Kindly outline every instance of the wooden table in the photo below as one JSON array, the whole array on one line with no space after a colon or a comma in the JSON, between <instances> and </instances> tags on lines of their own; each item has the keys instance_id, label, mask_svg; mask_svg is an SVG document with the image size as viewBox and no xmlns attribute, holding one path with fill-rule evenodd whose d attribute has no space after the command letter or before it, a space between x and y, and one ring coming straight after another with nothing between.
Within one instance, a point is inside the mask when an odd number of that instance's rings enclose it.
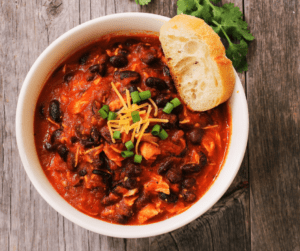
<instances>
[{"instance_id":1,"label":"wooden table","mask_svg":"<svg viewBox=\"0 0 300 251\"><path fill-rule=\"evenodd\" d=\"M252 32L256 39L250 46L248 55L249 71L239 75L243 83L248 100L250 119L250 127L248 147L242 166L234 182L222 199L207 213L183 228L160 236L142 239L122 239L103 236L86 230L72 223L60 215L45 202L32 185L25 172L19 157L15 137L15 114L18 95L25 77L31 66L43 50L60 35L83 22L108 14L132 11L148 12L173 17L176 13L176 0L153 0L148 6L140 7L131 0L0 0L0 100L1 104L0 115L0 250L87 250L203 250L207 251L274 250L300 251L300 111L300 0L232 0L243 12Z\"/></svg>"}]
</instances>

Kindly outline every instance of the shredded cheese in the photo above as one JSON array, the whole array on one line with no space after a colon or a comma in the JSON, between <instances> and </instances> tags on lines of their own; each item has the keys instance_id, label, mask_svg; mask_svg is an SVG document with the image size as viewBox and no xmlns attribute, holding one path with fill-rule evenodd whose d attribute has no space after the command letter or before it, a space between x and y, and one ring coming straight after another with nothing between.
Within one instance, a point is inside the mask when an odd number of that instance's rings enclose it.
<instances>
[{"instance_id":1,"label":"shredded cheese","mask_svg":"<svg viewBox=\"0 0 300 251\"><path fill-rule=\"evenodd\" d=\"M54 125L58 127L60 127L60 125L49 118L47 118L48 121Z\"/></svg>"},{"instance_id":2,"label":"shredded cheese","mask_svg":"<svg viewBox=\"0 0 300 251\"><path fill-rule=\"evenodd\" d=\"M113 143L115 143L115 139L113 138L113 134L112 130L110 126L110 121L107 122L108 127L111 137Z\"/></svg>"},{"instance_id":3,"label":"shredded cheese","mask_svg":"<svg viewBox=\"0 0 300 251\"><path fill-rule=\"evenodd\" d=\"M138 146L143 135L146 129L149 125L151 123L147 122L148 123L144 124L141 130L141 133L140 133L138 138L137 141L135 149L136 150L136 154L138 154Z\"/></svg>"},{"instance_id":4,"label":"shredded cheese","mask_svg":"<svg viewBox=\"0 0 300 251\"><path fill-rule=\"evenodd\" d=\"M112 87L118 96L123 105L126 109L128 109L126 104L122 96L117 89L113 82L111 82Z\"/></svg>"},{"instance_id":5,"label":"shredded cheese","mask_svg":"<svg viewBox=\"0 0 300 251\"><path fill-rule=\"evenodd\" d=\"M133 143L136 138L137 140L135 147L136 154L138 154L138 147L141 140L145 132L145 131L152 122L161 123L168 123L170 120L166 119L151 118L151 112L154 106L155 111L153 116L157 117L158 109L155 103L152 99L148 100L151 101L140 105L135 104L131 104L131 99L129 90L126 89L126 98L123 98L117 88L120 83L115 83L111 82L112 88L116 93L123 107L117 112L117 118L113 120L108 121L107 123L112 141L114 143L116 142L113 136L113 131L119 131L128 135L132 131L131 140ZM138 111L140 117L140 121L134 123L131 114L134 111ZM114 149L117 152L121 151L118 149ZM141 92L143 91L139 88L137 89Z\"/></svg>"},{"instance_id":6,"label":"shredded cheese","mask_svg":"<svg viewBox=\"0 0 300 251\"><path fill-rule=\"evenodd\" d=\"M158 108L154 101L150 98L149 99L149 100L154 107L155 109L154 116L156 117L158 114Z\"/></svg>"},{"instance_id":7,"label":"shredded cheese","mask_svg":"<svg viewBox=\"0 0 300 251\"><path fill-rule=\"evenodd\" d=\"M128 108L131 109L131 100L130 93L128 89L126 89L126 96L127 100Z\"/></svg>"}]
</instances>

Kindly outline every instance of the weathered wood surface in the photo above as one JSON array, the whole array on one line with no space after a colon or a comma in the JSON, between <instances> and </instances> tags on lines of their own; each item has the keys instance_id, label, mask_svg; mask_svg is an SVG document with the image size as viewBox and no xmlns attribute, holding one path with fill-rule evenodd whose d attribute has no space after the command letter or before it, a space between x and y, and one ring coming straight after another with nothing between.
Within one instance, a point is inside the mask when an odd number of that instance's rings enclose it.
<instances>
[{"instance_id":1,"label":"weathered wood surface","mask_svg":"<svg viewBox=\"0 0 300 251\"><path fill-rule=\"evenodd\" d=\"M138 11L154 13L172 17L176 14L176 0L154 0L147 6L140 7L132 0L8 0L0 0L0 104L0 143L0 250L144 250L287 250L300 251L300 195L299 148L300 92L299 81L300 67L299 54L300 24L299 1L244 0L224 1L233 2L242 9L256 39L251 45L248 59L250 66L247 74L239 74L247 94L250 116L249 145L240 172L224 197L210 210L204 215L188 225L171 233L155 237L142 239L123 239L107 237L85 230L62 217L45 202L32 186L22 166L17 150L15 138L15 113L18 95L23 82L30 67L39 55L49 44L66 31L88 20L109 14L131 11ZM250 191L244 186L238 186L243 181L250 181Z\"/></svg>"}]
</instances>

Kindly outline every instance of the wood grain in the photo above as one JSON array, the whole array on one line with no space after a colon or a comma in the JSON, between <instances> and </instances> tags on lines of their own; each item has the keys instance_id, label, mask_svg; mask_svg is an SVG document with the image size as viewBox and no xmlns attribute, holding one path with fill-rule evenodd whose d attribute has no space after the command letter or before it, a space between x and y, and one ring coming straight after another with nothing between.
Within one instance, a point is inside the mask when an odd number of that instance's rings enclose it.
<instances>
[{"instance_id":1,"label":"wood grain","mask_svg":"<svg viewBox=\"0 0 300 251\"><path fill-rule=\"evenodd\" d=\"M300 46L299 42L300 34L300 9L299 1L273 1L245 0L246 18L256 39L250 46L249 55L250 66L252 70L248 72L246 76L248 88L248 100L250 115L249 154L251 189L251 244L253 250L300 250L300 242L299 238L300 228L300 219L299 215L300 203L300 182L299 162L300 140L300 118L299 114L300 102L300 90L299 86L300 76L300 65L299 56Z\"/></svg>"},{"instance_id":2,"label":"wood grain","mask_svg":"<svg viewBox=\"0 0 300 251\"><path fill-rule=\"evenodd\" d=\"M62 250L172 250L250 250L250 229L249 192L247 188L237 186L244 181L248 181L248 153L246 156L239 173L224 198L203 216L186 226L171 233L156 237L140 239L122 239L103 236L86 230L67 220L50 207L34 189L25 172L19 158L15 138L15 113L18 95L23 82L29 69L36 59L47 46L66 31L78 25L91 19L110 14L130 11L135 12L139 11L153 13L173 17L176 13L176 0L154 0L147 6L139 6L132 0L38 0L34 1L20 0L0 0L0 100L1 104L0 115L1 141L0 154L0 244L1 250ZM290 106L293 111L294 126L299 125L299 106ZM256 227L269 211L264 211L261 207L260 216L251 216ZM255 44L251 49L250 63L255 62L258 58L264 62L256 53ZM248 75L239 74L245 88L248 92ZM251 27L256 31L254 23L261 21L249 14L249 9L247 18L254 20ZM293 102L297 101L297 89L294 83ZM254 77L249 75L253 88L257 88ZM243 0L232 1L243 9ZM288 80L296 82L295 75L290 75ZM266 151L265 145L260 142L261 151ZM257 15L262 18L263 13L255 9ZM255 250L259 250L259 246L264 243L260 240L257 245ZM294 166L298 163L298 159L293 155ZM293 187L290 183L286 192L290 192ZM261 129L262 124L257 120L257 128ZM258 186L255 195L263 190ZM259 238L252 230L252 238ZM270 5L264 7L267 11L271 9ZM263 203L259 201L256 205L262 207ZM295 67L296 60L289 65ZM288 124L280 130L288 128ZM282 180L289 177L283 176ZM246 1L249 7L250 1ZM291 167L290 171L296 171ZM293 238L298 236L294 233Z\"/></svg>"}]
</instances>

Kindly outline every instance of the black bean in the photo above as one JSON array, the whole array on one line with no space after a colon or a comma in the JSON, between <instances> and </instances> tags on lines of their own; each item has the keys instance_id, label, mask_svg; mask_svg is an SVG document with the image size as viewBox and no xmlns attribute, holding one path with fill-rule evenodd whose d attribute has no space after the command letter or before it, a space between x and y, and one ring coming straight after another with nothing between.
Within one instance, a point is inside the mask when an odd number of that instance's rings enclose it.
<instances>
[{"instance_id":1,"label":"black bean","mask_svg":"<svg viewBox=\"0 0 300 251\"><path fill-rule=\"evenodd\" d=\"M191 202L195 201L196 197L196 196L193 192L185 190L183 192L182 190L183 199L187 202Z\"/></svg>"},{"instance_id":2,"label":"black bean","mask_svg":"<svg viewBox=\"0 0 300 251\"><path fill-rule=\"evenodd\" d=\"M100 66L98 74L102 77L104 77L106 73L107 69L106 64L104 63L102 64L100 64Z\"/></svg>"},{"instance_id":3,"label":"black bean","mask_svg":"<svg viewBox=\"0 0 300 251\"><path fill-rule=\"evenodd\" d=\"M166 174L166 178L172 183L177 183L181 181L182 179L182 171L179 169L175 167L170 169L169 169Z\"/></svg>"},{"instance_id":4,"label":"black bean","mask_svg":"<svg viewBox=\"0 0 300 251\"><path fill-rule=\"evenodd\" d=\"M129 216L118 214L116 214L115 217L115 221L119 223L120 224L126 224L128 222L129 218Z\"/></svg>"},{"instance_id":5,"label":"black bean","mask_svg":"<svg viewBox=\"0 0 300 251\"><path fill-rule=\"evenodd\" d=\"M104 183L111 183L112 179L112 175L109 173L99 170L95 169L97 170L93 170L92 173L98 175L102 177Z\"/></svg>"},{"instance_id":6,"label":"black bean","mask_svg":"<svg viewBox=\"0 0 300 251\"><path fill-rule=\"evenodd\" d=\"M88 52L86 53L84 53L79 59L79 64L81 65L85 65L90 55L90 53Z\"/></svg>"},{"instance_id":7,"label":"black bean","mask_svg":"<svg viewBox=\"0 0 300 251\"><path fill-rule=\"evenodd\" d=\"M101 76L104 77L106 73L106 64L104 63L100 64L97 64L90 67L89 66L89 71L92 73L96 73Z\"/></svg>"},{"instance_id":8,"label":"black bean","mask_svg":"<svg viewBox=\"0 0 300 251\"><path fill-rule=\"evenodd\" d=\"M127 180L126 178L124 182L123 180L123 186L128 189L132 189L136 187L137 186L137 182L136 179L131 178L127 178Z\"/></svg>"},{"instance_id":9,"label":"black bean","mask_svg":"<svg viewBox=\"0 0 300 251\"><path fill-rule=\"evenodd\" d=\"M60 109L60 105L59 101L55 100L52 100L49 105L49 113L51 118L56 122L61 122L61 116L62 114Z\"/></svg>"},{"instance_id":10,"label":"black bean","mask_svg":"<svg viewBox=\"0 0 300 251\"><path fill-rule=\"evenodd\" d=\"M56 145L51 145L53 144L47 142L44 144L44 148L48 151L55 151L56 149Z\"/></svg>"},{"instance_id":11,"label":"black bean","mask_svg":"<svg viewBox=\"0 0 300 251\"><path fill-rule=\"evenodd\" d=\"M61 158L66 162L67 160L68 153L69 151L67 147L64 145L62 144L57 147L57 151Z\"/></svg>"},{"instance_id":12,"label":"black bean","mask_svg":"<svg viewBox=\"0 0 300 251\"><path fill-rule=\"evenodd\" d=\"M148 65L151 65L155 63L158 59L157 55L157 51L152 47L148 46L144 44L139 44L136 49L139 54L139 56L142 62Z\"/></svg>"},{"instance_id":13,"label":"black bean","mask_svg":"<svg viewBox=\"0 0 300 251\"><path fill-rule=\"evenodd\" d=\"M93 141L95 146L99 144L100 142L100 133L97 128L94 127L91 129L90 136Z\"/></svg>"},{"instance_id":14,"label":"black bean","mask_svg":"<svg viewBox=\"0 0 300 251\"><path fill-rule=\"evenodd\" d=\"M160 165L158 169L158 174L162 174L166 172L172 167L174 163L173 159L169 158L165 160L160 164Z\"/></svg>"},{"instance_id":15,"label":"black bean","mask_svg":"<svg viewBox=\"0 0 300 251\"><path fill-rule=\"evenodd\" d=\"M99 155L99 158L102 164L101 165L101 169L105 169L110 170L109 164L109 160L103 150Z\"/></svg>"},{"instance_id":16,"label":"black bean","mask_svg":"<svg viewBox=\"0 0 300 251\"><path fill-rule=\"evenodd\" d=\"M121 72L120 73L120 79L122 80L126 78L132 78L132 81L131 79L130 84L138 84L140 82L141 78L140 74L138 72L132 71L123 71Z\"/></svg>"},{"instance_id":17,"label":"black bean","mask_svg":"<svg viewBox=\"0 0 300 251\"><path fill-rule=\"evenodd\" d=\"M103 138L108 142L112 142L111 139L110 132L107 126L103 126L100 130L100 133Z\"/></svg>"},{"instance_id":18,"label":"black bean","mask_svg":"<svg viewBox=\"0 0 300 251\"><path fill-rule=\"evenodd\" d=\"M170 100L166 98L165 95L160 94L160 95L157 96L155 102L156 103L158 107L163 108L164 108L169 101Z\"/></svg>"},{"instance_id":19,"label":"black bean","mask_svg":"<svg viewBox=\"0 0 300 251\"><path fill-rule=\"evenodd\" d=\"M96 77L96 75L91 75L89 76L85 79L89 82L93 81Z\"/></svg>"},{"instance_id":20,"label":"black bean","mask_svg":"<svg viewBox=\"0 0 300 251\"><path fill-rule=\"evenodd\" d=\"M176 107L172 110L172 114L176 114L176 115L180 114L183 110L183 106L181 103L180 105Z\"/></svg>"},{"instance_id":21,"label":"black bean","mask_svg":"<svg viewBox=\"0 0 300 251\"><path fill-rule=\"evenodd\" d=\"M193 144L199 144L201 143L204 132L201 128L196 128L192 130L192 131L187 134L187 139Z\"/></svg>"},{"instance_id":22,"label":"black bean","mask_svg":"<svg viewBox=\"0 0 300 251\"><path fill-rule=\"evenodd\" d=\"M81 137L80 143L86 148L90 148L94 146L94 142L92 138L88 137L89 138L84 137L82 139Z\"/></svg>"},{"instance_id":23,"label":"black bean","mask_svg":"<svg viewBox=\"0 0 300 251\"><path fill-rule=\"evenodd\" d=\"M163 90L168 89L168 87L164 80L158 78L152 77L150 77L146 79L146 85L149 87L154 88L159 90Z\"/></svg>"},{"instance_id":24,"label":"black bean","mask_svg":"<svg viewBox=\"0 0 300 251\"><path fill-rule=\"evenodd\" d=\"M43 104L42 103L39 107L39 113L43 119L44 117L45 119L45 105Z\"/></svg>"},{"instance_id":25,"label":"black bean","mask_svg":"<svg viewBox=\"0 0 300 251\"><path fill-rule=\"evenodd\" d=\"M98 115L98 112L101 107L101 103L96 100L94 100L92 104L92 111L94 115Z\"/></svg>"},{"instance_id":26,"label":"black bean","mask_svg":"<svg viewBox=\"0 0 300 251\"><path fill-rule=\"evenodd\" d=\"M199 172L202 168L203 167L199 164L191 163L190 164L186 164L182 166L181 165L181 170L186 173L194 173Z\"/></svg>"},{"instance_id":27,"label":"black bean","mask_svg":"<svg viewBox=\"0 0 300 251\"><path fill-rule=\"evenodd\" d=\"M174 81L170 78L169 80L165 80L166 83L170 91L174 93L177 93L177 89L175 87Z\"/></svg>"},{"instance_id":28,"label":"black bean","mask_svg":"<svg viewBox=\"0 0 300 251\"><path fill-rule=\"evenodd\" d=\"M128 177L136 177L141 176L139 175L143 172L142 171L141 167L133 163L128 163L130 164L127 164L124 170L125 176Z\"/></svg>"},{"instance_id":29,"label":"black bean","mask_svg":"<svg viewBox=\"0 0 300 251\"><path fill-rule=\"evenodd\" d=\"M164 76L166 76L171 77L170 71L168 67L166 66L163 67L163 72Z\"/></svg>"},{"instance_id":30,"label":"black bean","mask_svg":"<svg viewBox=\"0 0 300 251\"><path fill-rule=\"evenodd\" d=\"M92 170L92 173L97 175L104 176L108 176L109 174L101 170L95 169L96 170Z\"/></svg>"},{"instance_id":31,"label":"black bean","mask_svg":"<svg viewBox=\"0 0 300 251\"><path fill-rule=\"evenodd\" d=\"M189 188L193 187L196 183L196 180L193 178L186 178L182 183L182 187L185 188Z\"/></svg>"},{"instance_id":32,"label":"black bean","mask_svg":"<svg viewBox=\"0 0 300 251\"><path fill-rule=\"evenodd\" d=\"M117 195L111 192L109 195L104 196L102 200L101 199L101 204L106 205L104 206L110 205L115 203L121 199L121 196L119 195Z\"/></svg>"},{"instance_id":33,"label":"black bean","mask_svg":"<svg viewBox=\"0 0 300 251\"><path fill-rule=\"evenodd\" d=\"M207 158L205 154L201 151L200 154L200 164L203 168L207 163Z\"/></svg>"},{"instance_id":34,"label":"black bean","mask_svg":"<svg viewBox=\"0 0 300 251\"><path fill-rule=\"evenodd\" d=\"M127 39L125 42L125 46L129 47L133 45L138 43L139 42L135 39Z\"/></svg>"},{"instance_id":35,"label":"black bean","mask_svg":"<svg viewBox=\"0 0 300 251\"><path fill-rule=\"evenodd\" d=\"M166 123L161 123L162 128L166 129L170 129L175 127L178 121L178 117L176 115L172 114L164 114L167 116L164 116L164 119L168 119L170 121Z\"/></svg>"},{"instance_id":36,"label":"black bean","mask_svg":"<svg viewBox=\"0 0 300 251\"><path fill-rule=\"evenodd\" d=\"M71 139L71 143L74 144L79 141L79 138L75 137L77 136L72 136Z\"/></svg>"},{"instance_id":37,"label":"black bean","mask_svg":"<svg viewBox=\"0 0 300 251\"><path fill-rule=\"evenodd\" d=\"M87 173L88 172L84 169L83 169L79 171L79 176L85 176Z\"/></svg>"},{"instance_id":38,"label":"black bean","mask_svg":"<svg viewBox=\"0 0 300 251\"><path fill-rule=\"evenodd\" d=\"M179 122L178 127L184 131L186 131L191 130L194 126L194 124L190 123L180 123Z\"/></svg>"},{"instance_id":39,"label":"black bean","mask_svg":"<svg viewBox=\"0 0 300 251\"><path fill-rule=\"evenodd\" d=\"M99 72L100 66L99 64L95 64L97 65L93 65L89 67L89 71L92 73L96 73Z\"/></svg>"},{"instance_id":40,"label":"black bean","mask_svg":"<svg viewBox=\"0 0 300 251\"><path fill-rule=\"evenodd\" d=\"M127 66L128 62L127 58L124 56L111 56L109 60L112 65L116 68L121 68Z\"/></svg>"},{"instance_id":41,"label":"black bean","mask_svg":"<svg viewBox=\"0 0 300 251\"><path fill-rule=\"evenodd\" d=\"M75 155L72 153L71 153L67 155L67 162L66 160L67 164L67 168L72 171L74 171L75 167L76 169L75 163L76 165L75 159Z\"/></svg>"},{"instance_id":42,"label":"black bean","mask_svg":"<svg viewBox=\"0 0 300 251\"><path fill-rule=\"evenodd\" d=\"M63 78L64 82L68 83L73 79L74 75L74 73L72 72L68 72L70 73L65 74Z\"/></svg>"},{"instance_id":43,"label":"black bean","mask_svg":"<svg viewBox=\"0 0 300 251\"><path fill-rule=\"evenodd\" d=\"M146 64L149 65L151 65L156 62L158 58L157 57L156 53L147 53L141 56L140 57L141 61Z\"/></svg>"},{"instance_id":44,"label":"black bean","mask_svg":"<svg viewBox=\"0 0 300 251\"><path fill-rule=\"evenodd\" d=\"M52 144L58 140L63 131L61 130L63 129L58 129L54 131L51 136L51 142Z\"/></svg>"},{"instance_id":45,"label":"black bean","mask_svg":"<svg viewBox=\"0 0 300 251\"><path fill-rule=\"evenodd\" d=\"M148 194L144 193L142 193L142 194L135 202L135 206L138 210L139 209L147 205L148 203L149 201L150 203L150 196Z\"/></svg>"},{"instance_id":46,"label":"black bean","mask_svg":"<svg viewBox=\"0 0 300 251\"><path fill-rule=\"evenodd\" d=\"M131 93L139 90L137 88L136 86L132 86L130 87L129 88L129 92Z\"/></svg>"},{"instance_id":47,"label":"black bean","mask_svg":"<svg viewBox=\"0 0 300 251\"><path fill-rule=\"evenodd\" d=\"M208 112L200 112L199 114L200 122L199 122L201 127L205 127L209 125L213 125L214 123L213 119L212 118Z\"/></svg>"},{"instance_id":48,"label":"black bean","mask_svg":"<svg viewBox=\"0 0 300 251\"><path fill-rule=\"evenodd\" d=\"M171 191L169 195L161 192L159 193L159 197L160 199L169 203L176 203L178 199L178 196Z\"/></svg>"}]
</instances>

